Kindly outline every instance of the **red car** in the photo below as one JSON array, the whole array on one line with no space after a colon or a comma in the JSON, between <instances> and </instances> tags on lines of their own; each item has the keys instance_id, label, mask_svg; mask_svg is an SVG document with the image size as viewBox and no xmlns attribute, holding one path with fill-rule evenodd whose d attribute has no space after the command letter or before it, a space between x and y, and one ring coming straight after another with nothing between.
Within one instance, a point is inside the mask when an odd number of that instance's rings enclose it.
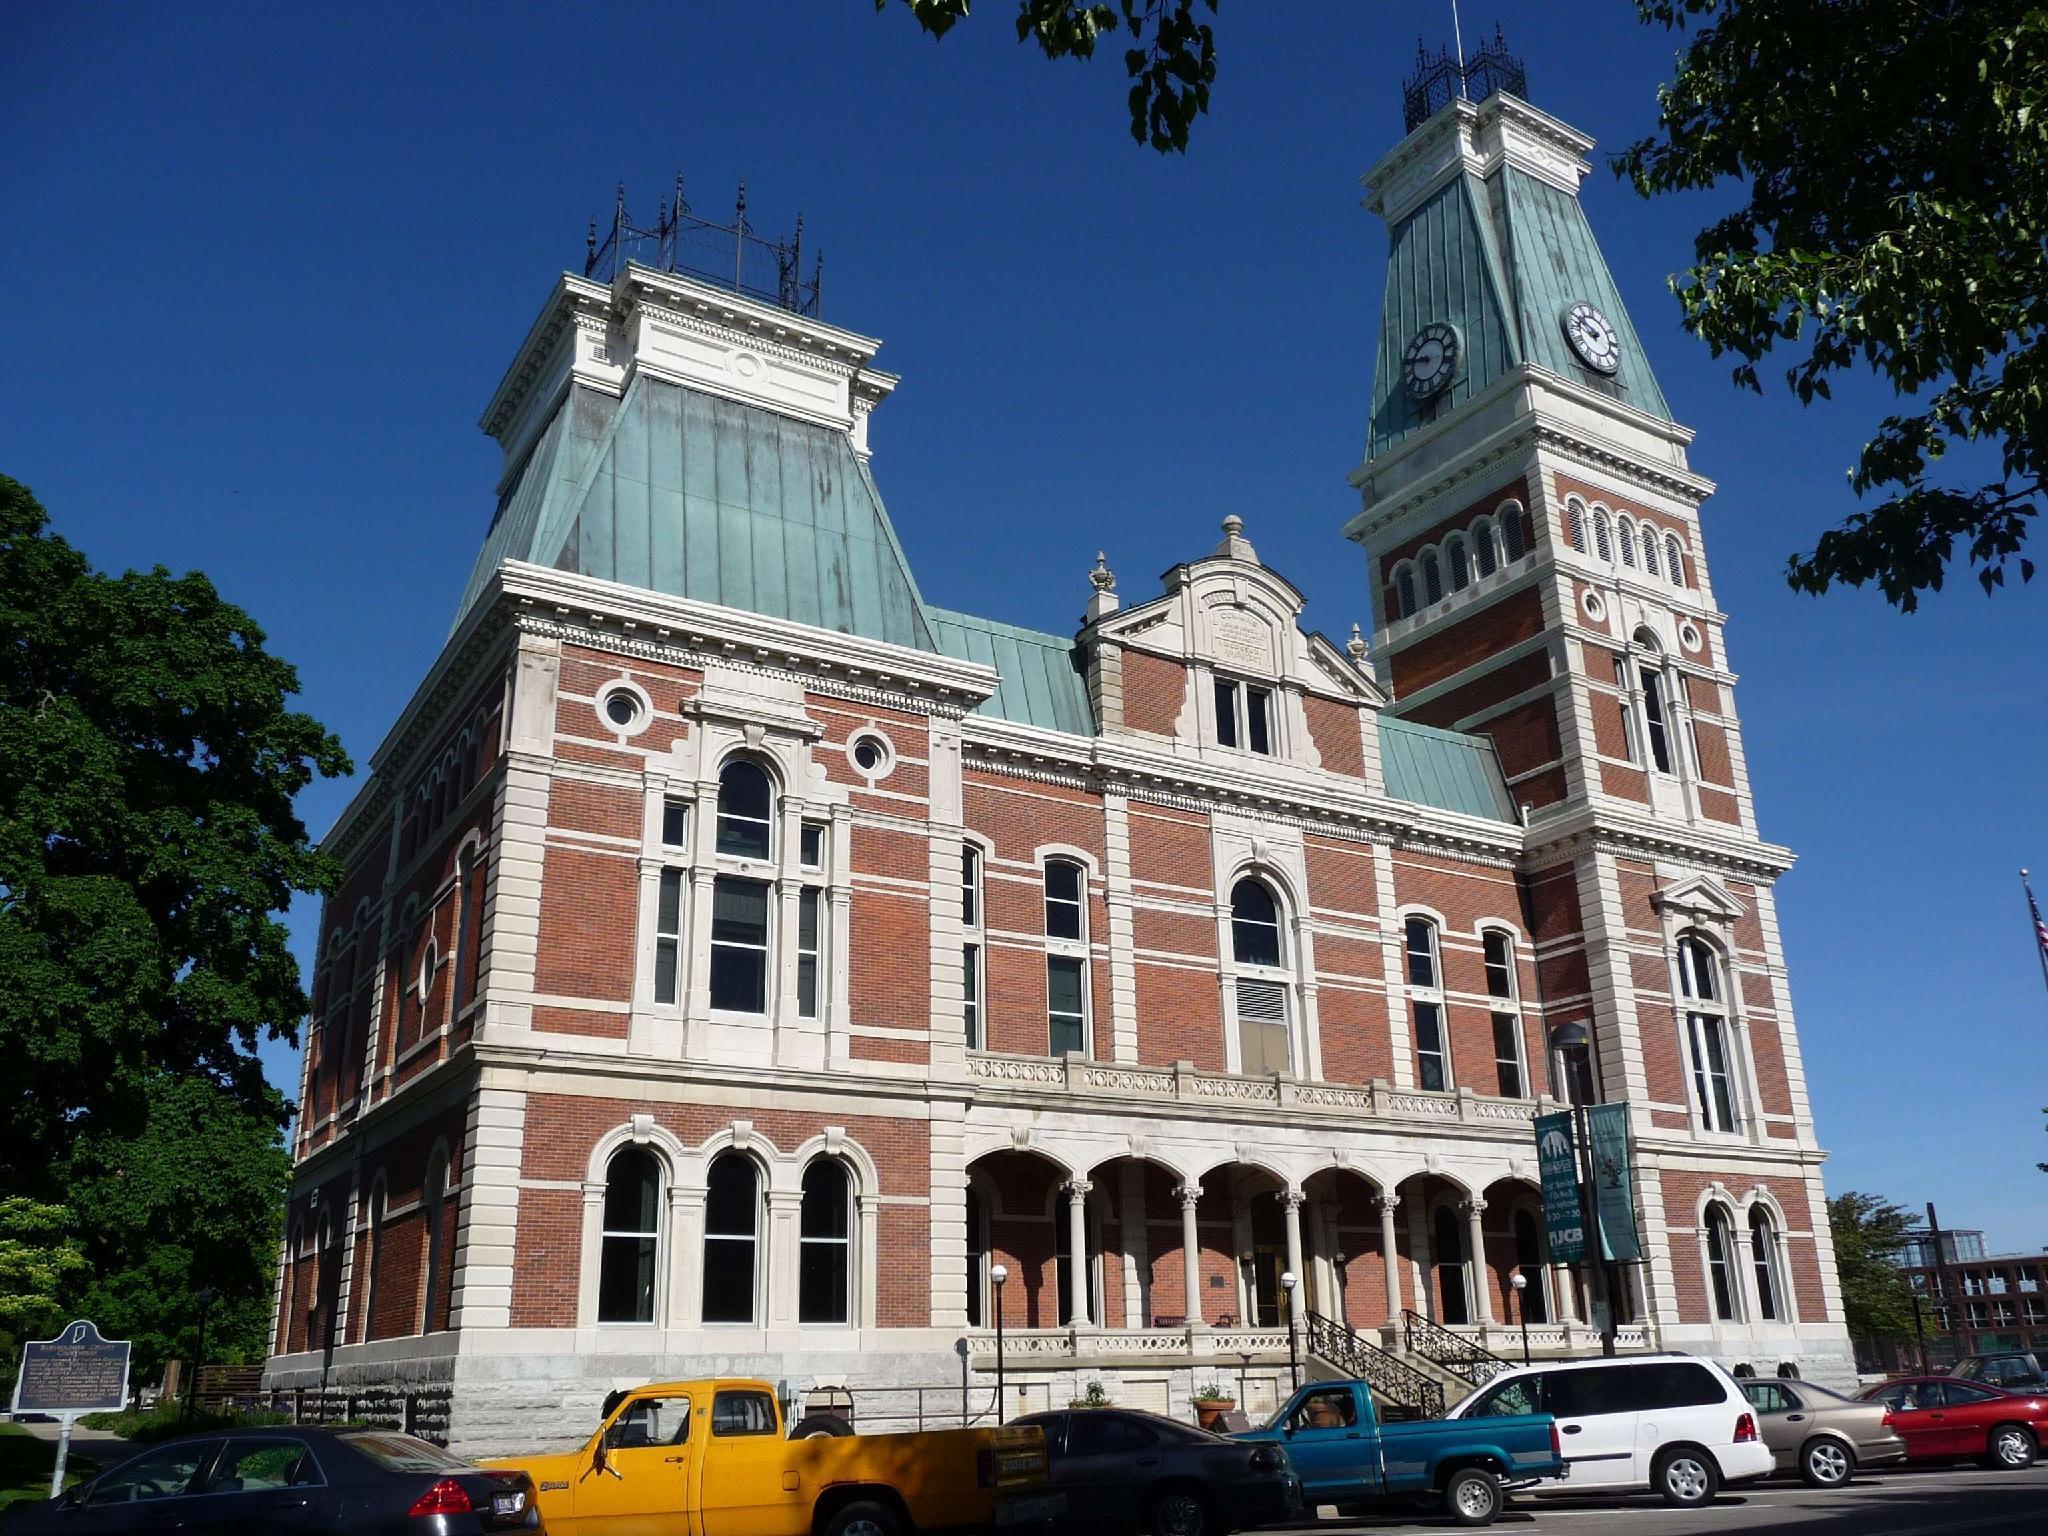
<instances>
[{"instance_id":1,"label":"red car","mask_svg":"<svg viewBox=\"0 0 2048 1536\"><path fill-rule=\"evenodd\" d=\"M2021 1394L1947 1377L1910 1377L1888 1381L1863 1391L1862 1399L1888 1405L1892 1429L1904 1440L1909 1461L1977 1458L1992 1468L2021 1469L2031 1466L2048 1431L2048 1396Z\"/></svg>"}]
</instances>

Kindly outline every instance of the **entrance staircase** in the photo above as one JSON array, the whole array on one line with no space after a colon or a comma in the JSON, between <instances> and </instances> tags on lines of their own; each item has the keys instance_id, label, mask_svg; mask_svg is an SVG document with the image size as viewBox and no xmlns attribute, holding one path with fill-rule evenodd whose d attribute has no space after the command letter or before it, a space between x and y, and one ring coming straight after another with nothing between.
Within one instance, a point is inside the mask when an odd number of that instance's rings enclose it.
<instances>
[{"instance_id":1,"label":"entrance staircase","mask_svg":"<svg viewBox=\"0 0 2048 1536\"><path fill-rule=\"evenodd\" d=\"M1306 1349L1312 1360L1321 1362L1341 1376L1366 1382L1383 1417L1388 1420L1441 1418L1446 1410L1445 1383L1437 1374L1372 1342L1349 1327L1316 1311L1307 1312Z\"/></svg>"},{"instance_id":2,"label":"entrance staircase","mask_svg":"<svg viewBox=\"0 0 2048 1536\"><path fill-rule=\"evenodd\" d=\"M1481 1388L1514 1363L1492 1353L1475 1341L1442 1326L1411 1309L1403 1309L1403 1341L1408 1354L1427 1361L1456 1378L1467 1388Z\"/></svg>"}]
</instances>

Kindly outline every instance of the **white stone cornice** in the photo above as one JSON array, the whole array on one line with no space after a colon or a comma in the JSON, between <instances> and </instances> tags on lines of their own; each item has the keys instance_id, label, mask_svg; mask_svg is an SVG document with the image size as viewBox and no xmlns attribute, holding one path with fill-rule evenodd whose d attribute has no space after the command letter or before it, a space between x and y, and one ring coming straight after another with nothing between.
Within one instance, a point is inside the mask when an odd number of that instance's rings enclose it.
<instances>
[{"instance_id":1,"label":"white stone cornice","mask_svg":"<svg viewBox=\"0 0 2048 1536\"><path fill-rule=\"evenodd\" d=\"M1735 833L1724 835L1700 826L1670 825L1607 805L1575 806L1557 815L1539 815L1527 831L1527 870L1532 873L1576 860L1590 851L1634 858L1667 859L1767 883L1774 881L1792 868L1797 858L1789 849Z\"/></svg>"}]
</instances>

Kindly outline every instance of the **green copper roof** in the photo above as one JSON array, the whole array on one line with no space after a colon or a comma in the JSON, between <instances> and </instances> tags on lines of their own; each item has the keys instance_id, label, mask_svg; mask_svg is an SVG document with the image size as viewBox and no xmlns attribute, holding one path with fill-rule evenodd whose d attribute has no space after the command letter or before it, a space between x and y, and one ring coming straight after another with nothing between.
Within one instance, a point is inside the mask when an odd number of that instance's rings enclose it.
<instances>
[{"instance_id":1,"label":"green copper roof","mask_svg":"<svg viewBox=\"0 0 2048 1536\"><path fill-rule=\"evenodd\" d=\"M1390 797L1481 818L1511 823L1519 821L1491 743L1482 738L1423 725L1383 714L1378 717L1383 772Z\"/></svg>"},{"instance_id":2,"label":"green copper roof","mask_svg":"<svg viewBox=\"0 0 2048 1536\"><path fill-rule=\"evenodd\" d=\"M577 387L542 434L503 500L468 587L457 623L500 561L515 558L656 591L926 650L936 650L920 595L873 480L845 433L638 375L618 402Z\"/></svg>"},{"instance_id":3,"label":"green copper roof","mask_svg":"<svg viewBox=\"0 0 2048 1536\"><path fill-rule=\"evenodd\" d=\"M1096 732L1091 705L1074 642L1068 638L1008 625L949 610L933 608L926 610L941 653L990 666L1002 675L997 691L974 712L1023 724L1088 736Z\"/></svg>"}]
</instances>

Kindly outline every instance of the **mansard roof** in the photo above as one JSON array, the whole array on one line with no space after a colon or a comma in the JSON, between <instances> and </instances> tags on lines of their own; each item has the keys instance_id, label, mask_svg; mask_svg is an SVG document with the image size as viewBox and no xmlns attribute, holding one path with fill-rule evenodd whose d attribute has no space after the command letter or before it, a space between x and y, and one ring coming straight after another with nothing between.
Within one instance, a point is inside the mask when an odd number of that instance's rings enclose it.
<instances>
[{"instance_id":1,"label":"mansard roof","mask_svg":"<svg viewBox=\"0 0 2048 1536\"><path fill-rule=\"evenodd\" d=\"M1389 797L1457 813L1514 824L1520 820L1491 742L1486 738L1431 727L1381 713L1377 716L1383 772Z\"/></svg>"},{"instance_id":2,"label":"mansard roof","mask_svg":"<svg viewBox=\"0 0 2048 1536\"><path fill-rule=\"evenodd\" d=\"M947 655L995 667L1002 679L995 693L973 712L1023 724L1080 735L1095 735L1096 726L1079 651L1072 639L934 607L927 610L939 649Z\"/></svg>"}]
</instances>

